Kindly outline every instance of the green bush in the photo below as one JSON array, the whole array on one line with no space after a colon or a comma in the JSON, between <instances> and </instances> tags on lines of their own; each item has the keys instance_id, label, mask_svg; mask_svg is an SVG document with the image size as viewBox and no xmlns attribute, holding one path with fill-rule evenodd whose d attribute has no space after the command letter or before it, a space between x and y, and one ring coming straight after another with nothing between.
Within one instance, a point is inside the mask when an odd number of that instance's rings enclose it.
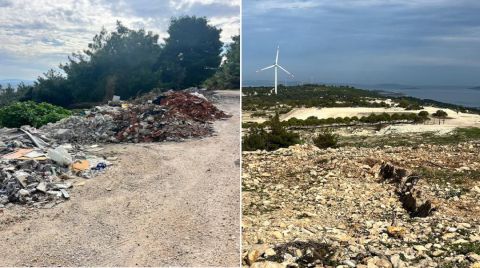
<instances>
[{"instance_id":1,"label":"green bush","mask_svg":"<svg viewBox=\"0 0 480 268\"><path fill-rule=\"evenodd\" d=\"M0 109L0 125L3 127L15 128L25 125L29 125L37 128L48 123L57 121L71 115L70 111L58 106L47 103L37 103L30 101L25 102L16 102Z\"/></svg>"},{"instance_id":2,"label":"green bush","mask_svg":"<svg viewBox=\"0 0 480 268\"><path fill-rule=\"evenodd\" d=\"M259 112L255 112L251 114L251 117L262 117L267 116L267 113L263 111L257 111Z\"/></svg>"},{"instance_id":3,"label":"green bush","mask_svg":"<svg viewBox=\"0 0 480 268\"><path fill-rule=\"evenodd\" d=\"M313 139L313 143L319 148L325 148L336 147L338 142L338 135L334 133L330 130L329 129L325 129L320 133Z\"/></svg>"},{"instance_id":4,"label":"green bush","mask_svg":"<svg viewBox=\"0 0 480 268\"><path fill-rule=\"evenodd\" d=\"M428 111L421 111L418 113L418 117L419 116L423 118L427 118L429 114Z\"/></svg>"},{"instance_id":5,"label":"green bush","mask_svg":"<svg viewBox=\"0 0 480 268\"><path fill-rule=\"evenodd\" d=\"M431 115L438 118L446 118L448 115L445 111L441 110L437 110L436 112Z\"/></svg>"},{"instance_id":6,"label":"green bush","mask_svg":"<svg viewBox=\"0 0 480 268\"><path fill-rule=\"evenodd\" d=\"M249 129L249 134L244 137L242 145L242 149L246 151L263 150L271 151L276 150L280 148L284 148L301 142L298 134L287 130L285 128L280 121L277 113L270 121L267 121L265 125L269 125L270 129L269 133L263 126L254 126Z\"/></svg>"}]
</instances>

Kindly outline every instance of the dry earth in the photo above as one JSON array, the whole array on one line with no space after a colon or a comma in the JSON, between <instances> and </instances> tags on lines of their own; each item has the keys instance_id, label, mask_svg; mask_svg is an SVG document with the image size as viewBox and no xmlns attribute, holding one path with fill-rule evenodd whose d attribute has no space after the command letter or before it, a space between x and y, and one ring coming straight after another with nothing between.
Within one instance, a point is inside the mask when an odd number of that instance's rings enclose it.
<instances>
[{"instance_id":1,"label":"dry earth","mask_svg":"<svg viewBox=\"0 0 480 268\"><path fill-rule=\"evenodd\" d=\"M105 146L105 153L119 156L114 166L104 174L87 181L84 186L76 186L71 194L71 199L50 209L29 209L18 205L0 210L0 266L223 266L239 266L240 241L239 136L239 92L219 92L218 107L232 115L230 119L214 122L216 136L177 143L123 144Z\"/></svg>"},{"instance_id":2,"label":"dry earth","mask_svg":"<svg viewBox=\"0 0 480 268\"><path fill-rule=\"evenodd\" d=\"M414 148L405 147L363 148L347 147L323 150L310 145L297 145L271 152L260 151L243 153L243 241L243 251L244 263L256 268L265 267L369 267L397 268L414 267L480 267L480 173L480 141L450 145L421 145ZM411 217L403 207L397 194L395 184L381 180L378 175L382 162L389 162L420 175L420 182L416 185L417 193L432 202L435 211L427 217Z\"/></svg>"}]
</instances>

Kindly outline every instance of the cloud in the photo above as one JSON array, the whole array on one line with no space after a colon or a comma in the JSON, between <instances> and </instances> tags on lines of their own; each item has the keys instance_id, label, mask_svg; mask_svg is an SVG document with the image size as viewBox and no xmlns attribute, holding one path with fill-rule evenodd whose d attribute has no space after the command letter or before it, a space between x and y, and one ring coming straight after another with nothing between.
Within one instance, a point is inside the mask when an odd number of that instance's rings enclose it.
<instances>
[{"instance_id":1,"label":"cloud","mask_svg":"<svg viewBox=\"0 0 480 268\"><path fill-rule=\"evenodd\" d=\"M312 77L317 77L326 82L355 82L362 83L366 81L410 83L432 83L432 81L421 81L437 77L439 81L447 77L451 79L450 83L480 83L479 76L471 73L480 72L480 16L480 2L471 0L448 1L444 0L346 0L339 1L313 0L295 1L275 0L244 0L243 5L243 74L245 80L255 80L270 79L271 73L255 73L255 70L271 62L274 49L278 43L281 47L280 61L301 80L308 80ZM417 73L420 69L424 76L412 75L413 68ZM453 76L445 75L448 71L461 75Z\"/></svg>"},{"instance_id":2,"label":"cloud","mask_svg":"<svg viewBox=\"0 0 480 268\"><path fill-rule=\"evenodd\" d=\"M221 41L229 42L232 36L239 33L240 0L231 1L225 0L172 0L168 1L126 0L37 0L33 1L21 0L10 1L6 0L0 0L0 54L11 55L9 62L10 66L0 66L1 78L12 78L12 64L23 78L31 79L46 71L45 65L53 67L66 60L71 53L83 50L93 37L97 33L104 27L108 30L114 29L116 21L119 20L128 27L137 29L144 28L159 34L161 38L167 37L166 31L171 17L186 15L206 16L212 25L222 28Z\"/></svg>"}]
</instances>

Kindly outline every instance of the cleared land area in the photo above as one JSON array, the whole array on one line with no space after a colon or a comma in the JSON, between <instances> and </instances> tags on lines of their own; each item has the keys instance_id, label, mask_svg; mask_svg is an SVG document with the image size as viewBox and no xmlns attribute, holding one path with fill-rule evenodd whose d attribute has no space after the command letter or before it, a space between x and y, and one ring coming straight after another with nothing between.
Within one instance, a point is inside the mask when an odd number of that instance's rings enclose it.
<instances>
[{"instance_id":1,"label":"cleared land area","mask_svg":"<svg viewBox=\"0 0 480 268\"><path fill-rule=\"evenodd\" d=\"M115 155L119 158L107 172L88 181L82 186L76 186L69 201L61 203L50 209L32 209L18 205L0 210L0 257L0 265L5 266L223 266L239 266L240 239L239 218L240 213L239 164L239 92L218 92L217 107L232 115L229 119L214 122L215 136L180 142L105 145L105 154Z\"/></svg>"}]
</instances>

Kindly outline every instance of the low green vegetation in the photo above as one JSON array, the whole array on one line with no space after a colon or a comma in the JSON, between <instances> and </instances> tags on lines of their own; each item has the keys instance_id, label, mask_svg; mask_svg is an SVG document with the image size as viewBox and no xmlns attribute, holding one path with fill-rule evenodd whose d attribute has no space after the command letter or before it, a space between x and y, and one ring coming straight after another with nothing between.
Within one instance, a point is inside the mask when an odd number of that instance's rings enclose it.
<instances>
[{"instance_id":1,"label":"low green vegetation","mask_svg":"<svg viewBox=\"0 0 480 268\"><path fill-rule=\"evenodd\" d=\"M243 138L242 146L242 150L248 151L261 150L273 151L282 148L288 147L292 145L300 143L301 141L298 134L287 130L280 122L278 114L276 114L268 123L269 130L267 130L267 127L261 126L252 126L249 130L248 134Z\"/></svg>"},{"instance_id":2,"label":"low green vegetation","mask_svg":"<svg viewBox=\"0 0 480 268\"><path fill-rule=\"evenodd\" d=\"M406 99L403 98L398 101L398 106L403 108L407 110L419 110L423 109L419 102L417 102L407 99Z\"/></svg>"},{"instance_id":3,"label":"low green vegetation","mask_svg":"<svg viewBox=\"0 0 480 268\"><path fill-rule=\"evenodd\" d=\"M347 86L308 85L301 86L293 86L286 88L280 88L277 95L270 95L271 87L247 87L242 89L245 96L242 100L242 110L247 111L258 109L265 110L275 108L278 103L291 107L345 107L349 106L353 107L357 106L372 107L388 107L389 105L384 102L380 103L370 101L366 98L385 98L379 92L358 89Z\"/></svg>"},{"instance_id":4,"label":"low green vegetation","mask_svg":"<svg viewBox=\"0 0 480 268\"><path fill-rule=\"evenodd\" d=\"M257 111L259 112L254 112L250 115L253 117L263 117L267 116L267 113L262 111Z\"/></svg>"},{"instance_id":5,"label":"low green vegetation","mask_svg":"<svg viewBox=\"0 0 480 268\"><path fill-rule=\"evenodd\" d=\"M325 148L336 147L338 142L339 136L329 129L324 129L321 133L317 134L317 136L313 138L313 143L319 148L323 149Z\"/></svg>"},{"instance_id":6,"label":"low green vegetation","mask_svg":"<svg viewBox=\"0 0 480 268\"><path fill-rule=\"evenodd\" d=\"M24 125L29 125L37 128L48 123L57 121L71 115L70 111L63 108L46 103L37 103L30 101L25 102L16 102L4 107L0 109L0 126L12 128L20 127Z\"/></svg>"},{"instance_id":7,"label":"low green vegetation","mask_svg":"<svg viewBox=\"0 0 480 268\"><path fill-rule=\"evenodd\" d=\"M415 171L423 177L427 178L430 180L440 184L445 184L447 183L460 185L467 184L473 181L480 181L480 171L472 170L460 171L452 170L447 168L443 169L438 167L434 168L422 167ZM428 165L430 163L424 163Z\"/></svg>"},{"instance_id":8,"label":"low green vegetation","mask_svg":"<svg viewBox=\"0 0 480 268\"><path fill-rule=\"evenodd\" d=\"M408 110L420 110L425 106L432 106L452 109L461 112L465 112L480 113L480 109L472 108L466 108L461 106L425 99L424 100L412 97L404 96L390 96L381 91L365 90L347 86L322 85L314 84L306 84L297 86L280 87L277 95L271 94L271 87L244 87L242 91L244 95L242 99L242 108L244 111L265 110L271 110L280 105L288 106L292 108L301 107L390 107L386 100L391 99L400 106Z\"/></svg>"},{"instance_id":9,"label":"low green vegetation","mask_svg":"<svg viewBox=\"0 0 480 268\"><path fill-rule=\"evenodd\" d=\"M472 242L456 244L450 246L450 251L454 251L455 253L460 254L467 255L465 254L471 253L480 254L480 242L478 241L476 242Z\"/></svg>"},{"instance_id":10,"label":"low green vegetation","mask_svg":"<svg viewBox=\"0 0 480 268\"><path fill-rule=\"evenodd\" d=\"M389 113L373 114L365 116L359 118L355 116L353 117L343 117L320 119L314 116L311 116L304 120L303 119L291 118L288 120L279 122L281 125L286 127L309 126L317 126L326 125L339 124L374 123L383 123L399 121L407 121L415 123L421 123L428 120L428 116L426 117L413 113L399 113L387 114ZM267 121L263 123L249 122L245 122L242 126L247 128L252 126L263 127L269 123ZM268 115L265 112L260 111L252 113L251 117L260 117Z\"/></svg>"},{"instance_id":11,"label":"low green vegetation","mask_svg":"<svg viewBox=\"0 0 480 268\"><path fill-rule=\"evenodd\" d=\"M437 135L436 133L428 132L417 134L397 134L378 136L349 136L351 137L341 136L339 140L339 146L371 147L394 146L392 147L402 146L415 147L421 144L430 145L440 145L457 144L461 142L480 140L480 128L472 127L467 128L457 128L451 133L443 135Z\"/></svg>"}]
</instances>

